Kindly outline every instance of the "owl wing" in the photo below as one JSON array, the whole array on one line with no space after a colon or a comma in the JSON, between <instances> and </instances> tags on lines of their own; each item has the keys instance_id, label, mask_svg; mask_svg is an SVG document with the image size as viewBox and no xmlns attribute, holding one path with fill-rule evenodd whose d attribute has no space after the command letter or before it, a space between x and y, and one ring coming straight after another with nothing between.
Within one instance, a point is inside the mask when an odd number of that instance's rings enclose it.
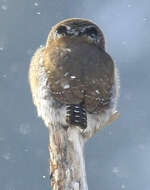
<instances>
[{"instance_id":1,"label":"owl wing","mask_svg":"<svg viewBox=\"0 0 150 190\"><path fill-rule=\"evenodd\" d=\"M41 69L43 67L43 63L44 57L45 48L39 48L35 53L33 57L32 58L30 65L29 72L29 82L32 94L33 100L35 105L37 105L37 101L36 99L38 98L36 98L38 94L38 90L40 85L40 80L42 72Z\"/></svg>"},{"instance_id":2,"label":"owl wing","mask_svg":"<svg viewBox=\"0 0 150 190\"><path fill-rule=\"evenodd\" d=\"M46 67L48 78L53 96L60 102L64 104L79 104L84 102L86 110L89 112L96 112L101 111L110 105L112 93L112 89L114 82L114 65L112 60L110 56L103 50L99 48L94 45L82 42L78 43L73 43L67 46L67 45L59 47L57 46L47 50L47 59L45 67Z\"/></svg>"}]
</instances>

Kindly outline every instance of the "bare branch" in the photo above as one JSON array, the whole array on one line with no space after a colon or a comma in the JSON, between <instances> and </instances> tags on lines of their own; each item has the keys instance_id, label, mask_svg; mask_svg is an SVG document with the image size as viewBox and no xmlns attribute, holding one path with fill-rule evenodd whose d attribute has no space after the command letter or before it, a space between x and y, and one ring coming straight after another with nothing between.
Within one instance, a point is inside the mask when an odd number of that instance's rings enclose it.
<instances>
[{"instance_id":1,"label":"bare branch","mask_svg":"<svg viewBox=\"0 0 150 190\"><path fill-rule=\"evenodd\" d=\"M85 164L83 153L83 149L84 145L83 139L80 133L80 129L78 128L71 127L67 128L63 128L60 124L59 126L51 126L50 129L50 143L49 147L50 155L50 167L51 185L53 190L88 190L87 183L86 179Z\"/></svg>"}]
</instances>

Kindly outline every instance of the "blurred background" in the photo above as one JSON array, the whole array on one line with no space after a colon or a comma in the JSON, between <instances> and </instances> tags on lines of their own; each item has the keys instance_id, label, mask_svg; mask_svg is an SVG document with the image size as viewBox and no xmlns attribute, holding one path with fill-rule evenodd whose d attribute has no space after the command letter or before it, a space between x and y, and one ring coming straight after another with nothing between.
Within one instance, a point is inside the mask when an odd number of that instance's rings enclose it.
<instances>
[{"instance_id":1,"label":"blurred background","mask_svg":"<svg viewBox=\"0 0 150 190\"><path fill-rule=\"evenodd\" d=\"M116 62L120 72L121 86L121 93L118 106L118 109L121 115L118 121L100 131L97 135L86 144L85 152L86 166L89 190L118 190L122 189L131 190L150 190L150 130L149 126L150 120L149 106L150 90L149 86L150 76L150 0L145 0L141 1L137 0L82 0L80 1L66 0L0 0L0 190L47 190L51 189L49 185L49 173L48 130L37 116L36 110L32 102L28 81L28 74L29 64L34 51L41 45L44 45L48 34L52 26L63 19L74 17L80 17L93 20L105 33L107 50Z\"/></svg>"}]
</instances>

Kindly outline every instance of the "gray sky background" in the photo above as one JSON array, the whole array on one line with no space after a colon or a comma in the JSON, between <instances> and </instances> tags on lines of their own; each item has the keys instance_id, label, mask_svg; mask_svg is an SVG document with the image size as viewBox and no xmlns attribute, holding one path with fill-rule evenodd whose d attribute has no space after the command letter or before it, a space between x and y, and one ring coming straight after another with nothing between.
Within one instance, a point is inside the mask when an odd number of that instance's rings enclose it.
<instances>
[{"instance_id":1,"label":"gray sky background","mask_svg":"<svg viewBox=\"0 0 150 190\"><path fill-rule=\"evenodd\" d=\"M120 72L121 86L121 93L118 108L121 114L120 119L112 125L105 128L87 143L85 151L86 167L88 180L89 190L118 190L122 189L131 190L150 190L150 184L150 115L149 111L150 83L150 0L80 0L82 1L65 0L0 0L0 125L0 190L49 190L49 168L48 161L49 157L48 148L48 131L41 120L37 117L36 110L32 102L31 95L28 83L28 71L30 60L34 52L40 45L45 43L49 31L53 25L65 18L80 17L90 19L97 23L105 34L107 50L116 62Z\"/></svg>"}]
</instances>

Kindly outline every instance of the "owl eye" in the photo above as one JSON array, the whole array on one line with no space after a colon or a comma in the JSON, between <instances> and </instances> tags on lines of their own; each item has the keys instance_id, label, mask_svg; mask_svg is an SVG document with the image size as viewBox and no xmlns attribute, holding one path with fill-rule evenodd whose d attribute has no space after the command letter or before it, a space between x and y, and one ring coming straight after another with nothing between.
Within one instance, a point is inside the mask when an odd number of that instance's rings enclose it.
<instances>
[{"instance_id":1,"label":"owl eye","mask_svg":"<svg viewBox=\"0 0 150 190\"><path fill-rule=\"evenodd\" d=\"M66 27L62 25L61 27L60 25L57 29L57 33L60 34L66 34L67 30L67 28Z\"/></svg>"},{"instance_id":2,"label":"owl eye","mask_svg":"<svg viewBox=\"0 0 150 190\"><path fill-rule=\"evenodd\" d=\"M91 28L87 28L85 32L88 36L94 37L97 36L97 32L98 33L95 27L89 27Z\"/></svg>"}]
</instances>

